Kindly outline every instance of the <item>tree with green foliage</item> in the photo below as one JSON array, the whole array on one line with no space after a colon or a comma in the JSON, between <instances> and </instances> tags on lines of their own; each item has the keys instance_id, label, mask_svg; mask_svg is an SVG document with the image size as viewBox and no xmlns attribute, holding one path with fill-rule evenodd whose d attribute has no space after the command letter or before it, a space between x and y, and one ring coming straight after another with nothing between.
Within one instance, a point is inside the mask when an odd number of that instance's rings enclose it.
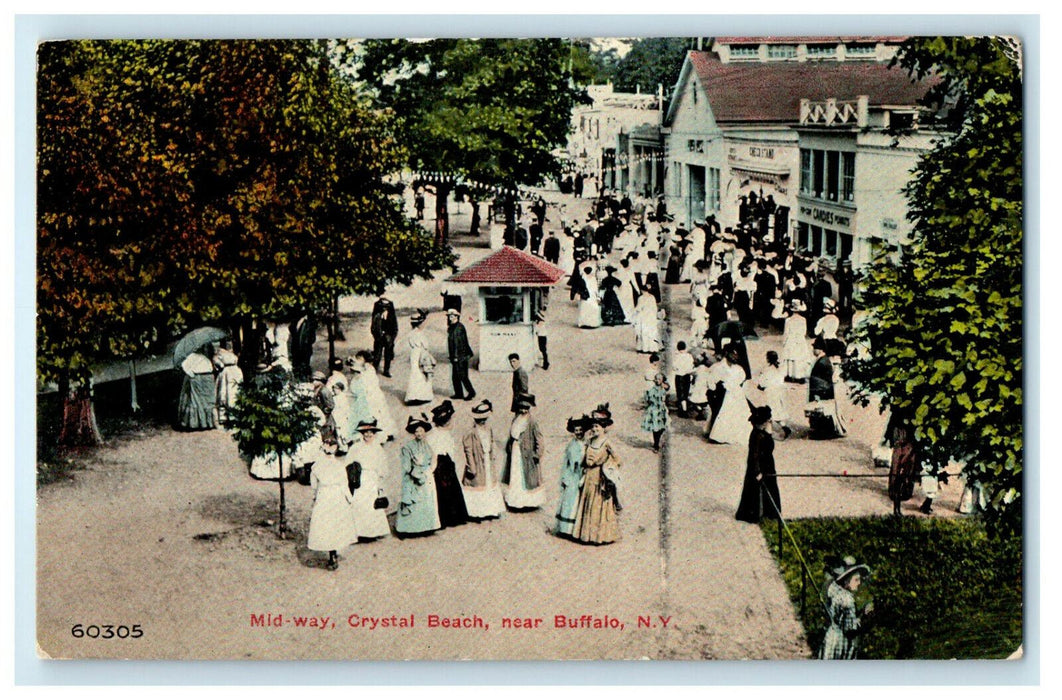
<instances>
[{"instance_id":1,"label":"tree with green foliage","mask_svg":"<svg viewBox=\"0 0 1062 700\"><path fill-rule=\"evenodd\" d=\"M941 126L946 130L936 146L923 155L906 190L914 233L900 256L881 255L866 272L860 300L870 317L855 330L855 341L869 348L868 356L847 361L844 374L857 386L856 398L881 397L883 406L909 414L924 459L943 467L951 459L964 461L966 478L986 486L990 502L987 522L999 531L1020 531L1022 508L1023 416L1023 287L1022 70L1019 46L1010 39L991 37L914 38L903 44L896 61L916 79L934 79L927 102L952 106Z\"/></svg>"},{"instance_id":2,"label":"tree with green foliage","mask_svg":"<svg viewBox=\"0 0 1062 700\"><path fill-rule=\"evenodd\" d=\"M286 461L289 465L299 446L312 436L317 429L317 419L311 409L313 395L297 390L290 382L286 372L276 371L262 374L245 383L231 411L232 434L245 460L264 459L276 462L279 499L278 535L282 538L286 535L285 479L282 475L282 466Z\"/></svg>"},{"instance_id":3,"label":"tree with green foliage","mask_svg":"<svg viewBox=\"0 0 1062 700\"><path fill-rule=\"evenodd\" d=\"M554 151L566 142L572 108L582 91L574 87L567 68L570 52L568 42L558 39L436 39L425 41L393 39L366 41L356 61L357 77L375 90L377 104L398 116L402 143L409 145L409 168L425 174L421 181L433 187L436 197L436 245L446 245L449 233L447 200L459 181L485 183L510 192L522 185L534 185L561 172ZM487 195L487 189L472 196Z\"/></svg>"},{"instance_id":4,"label":"tree with green foliage","mask_svg":"<svg viewBox=\"0 0 1062 700\"><path fill-rule=\"evenodd\" d=\"M613 80L616 90L632 92L639 88L643 92L654 93L658 85L662 86L665 98L669 97L672 90L677 81L688 50L696 48L696 39L671 37L649 37L640 39L633 43L630 50L616 65Z\"/></svg>"},{"instance_id":5,"label":"tree with green foliage","mask_svg":"<svg viewBox=\"0 0 1062 700\"><path fill-rule=\"evenodd\" d=\"M243 342L240 359L248 376L254 369L263 319L328 308L339 295L372 292L380 282L406 283L453 263L453 256L405 218L385 179L400 168L406 157L387 114L371 108L347 77L337 71L323 42L286 41L80 41L45 43L39 51L38 126L38 373L41 381L86 381L93 364L140 354L149 345L163 347L174 333L204 323L228 325Z\"/></svg>"}]
</instances>

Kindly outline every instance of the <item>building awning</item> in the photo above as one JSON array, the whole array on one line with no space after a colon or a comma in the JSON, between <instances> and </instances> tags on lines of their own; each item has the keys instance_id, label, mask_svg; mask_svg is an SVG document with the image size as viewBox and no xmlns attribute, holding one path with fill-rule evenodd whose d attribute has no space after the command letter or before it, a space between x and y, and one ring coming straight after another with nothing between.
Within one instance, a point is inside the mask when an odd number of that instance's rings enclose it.
<instances>
[{"instance_id":1,"label":"building awning","mask_svg":"<svg viewBox=\"0 0 1062 700\"><path fill-rule=\"evenodd\" d=\"M447 282L456 283L473 284L483 286L552 286L562 279L566 274L564 270L544 260L510 246L503 246L501 249L447 279Z\"/></svg>"}]
</instances>

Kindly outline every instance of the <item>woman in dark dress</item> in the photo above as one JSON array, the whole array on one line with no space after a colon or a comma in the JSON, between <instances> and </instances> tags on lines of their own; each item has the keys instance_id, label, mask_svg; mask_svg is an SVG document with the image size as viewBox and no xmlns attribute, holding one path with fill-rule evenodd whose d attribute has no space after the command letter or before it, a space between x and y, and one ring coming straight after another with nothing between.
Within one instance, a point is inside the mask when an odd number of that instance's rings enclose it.
<instances>
[{"instance_id":1,"label":"woman in dark dress","mask_svg":"<svg viewBox=\"0 0 1062 700\"><path fill-rule=\"evenodd\" d=\"M754 426L750 434L746 473L741 497L735 518L750 523L759 523L762 518L776 519L780 518L780 495L778 487L773 454L774 440L768 430L772 416L770 407L758 407L753 409L749 420Z\"/></svg>"},{"instance_id":2,"label":"woman in dark dress","mask_svg":"<svg viewBox=\"0 0 1062 700\"><path fill-rule=\"evenodd\" d=\"M664 284L671 285L679 284L681 279L681 272L684 262L684 256L682 248L678 245L670 246L670 254L666 267Z\"/></svg>"},{"instance_id":3,"label":"woman in dark dress","mask_svg":"<svg viewBox=\"0 0 1062 700\"><path fill-rule=\"evenodd\" d=\"M913 438L913 432L909 423L901 412L894 409L887 430L887 438L892 447L892 452L888 483L888 495L893 504L893 514L897 516L901 515L901 503L912 498L915 477L920 471L919 460Z\"/></svg>"},{"instance_id":4,"label":"woman in dark dress","mask_svg":"<svg viewBox=\"0 0 1062 700\"><path fill-rule=\"evenodd\" d=\"M454 439L449 427L454 411L451 401L446 400L432 410L432 421L436 428L428 435L427 440L433 452L434 473L433 475L436 489L439 520L443 528L465 524L469 518L460 481L457 475L455 457L457 453Z\"/></svg>"},{"instance_id":5,"label":"woman in dark dress","mask_svg":"<svg viewBox=\"0 0 1062 700\"><path fill-rule=\"evenodd\" d=\"M623 283L613 275L618 269L610 265L605 268L606 276L600 283L600 288L602 292L601 305L602 325L609 326L623 325L628 322L616 291Z\"/></svg>"}]
</instances>

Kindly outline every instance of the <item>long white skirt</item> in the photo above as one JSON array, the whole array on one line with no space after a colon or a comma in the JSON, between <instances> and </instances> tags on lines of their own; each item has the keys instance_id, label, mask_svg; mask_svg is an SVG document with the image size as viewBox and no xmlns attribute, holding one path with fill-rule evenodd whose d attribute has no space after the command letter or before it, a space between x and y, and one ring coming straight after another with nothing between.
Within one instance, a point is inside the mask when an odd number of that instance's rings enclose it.
<instances>
[{"instance_id":1,"label":"long white skirt","mask_svg":"<svg viewBox=\"0 0 1062 700\"><path fill-rule=\"evenodd\" d=\"M420 366L421 351L417 350L411 354L410 370L405 399L407 403L417 401L430 402L434 400L433 381L433 375L428 375L421 371Z\"/></svg>"},{"instance_id":2,"label":"long white skirt","mask_svg":"<svg viewBox=\"0 0 1062 700\"><path fill-rule=\"evenodd\" d=\"M510 507L519 509L528 508L539 508L543 506L545 501L545 490L543 485L530 490L526 487L523 472L522 454L517 443L512 448L512 455L510 467L510 483L504 494L505 503Z\"/></svg>"},{"instance_id":3,"label":"long white skirt","mask_svg":"<svg viewBox=\"0 0 1062 700\"><path fill-rule=\"evenodd\" d=\"M484 476L485 486L479 487L473 487L462 484L462 488L467 511L470 517L477 518L499 517L505 510L505 501L492 463L485 466L486 472Z\"/></svg>"},{"instance_id":4,"label":"long white skirt","mask_svg":"<svg viewBox=\"0 0 1062 700\"><path fill-rule=\"evenodd\" d=\"M365 485L355 491L350 506L354 528L358 538L378 538L388 536L390 532L385 509L375 509L374 504L378 494L378 489L370 485Z\"/></svg>"},{"instance_id":5,"label":"long white skirt","mask_svg":"<svg viewBox=\"0 0 1062 700\"><path fill-rule=\"evenodd\" d=\"M600 305L597 299L592 297L591 299L581 301L579 305L579 312L577 326L584 328L597 328L602 325L601 310Z\"/></svg>"},{"instance_id":6,"label":"long white skirt","mask_svg":"<svg viewBox=\"0 0 1062 700\"><path fill-rule=\"evenodd\" d=\"M709 438L719 443L736 444L747 442L751 428L748 421L749 415L748 403L743 391L727 389L719 413L712 427Z\"/></svg>"}]
</instances>

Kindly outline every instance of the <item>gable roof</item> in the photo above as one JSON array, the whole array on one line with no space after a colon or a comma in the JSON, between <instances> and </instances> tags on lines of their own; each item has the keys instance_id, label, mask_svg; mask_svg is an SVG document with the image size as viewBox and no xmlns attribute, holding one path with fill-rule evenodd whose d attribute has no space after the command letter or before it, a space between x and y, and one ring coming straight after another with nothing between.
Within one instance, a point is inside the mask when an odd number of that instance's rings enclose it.
<instances>
[{"instance_id":1,"label":"gable roof","mask_svg":"<svg viewBox=\"0 0 1062 700\"><path fill-rule=\"evenodd\" d=\"M800 100L805 98L820 102L829 98L851 99L867 94L870 105L916 105L932 85L931 81L913 82L902 68L890 68L888 63L868 61L837 61L795 62L783 61L722 63L714 52L690 51L683 66L679 85L695 76L705 91L717 123L794 123L798 121ZM678 100L674 98L667 116L667 123L672 122Z\"/></svg>"},{"instance_id":2,"label":"gable roof","mask_svg":"<svg viewBox=\"0 0 1062 700\"><path fill-rule=\"evenodd\" d=\"M560 280L565 274L564 270L530 254L509 246L504 246L499 250L449 278L447 282L507 286L551 286Z\"/></svg>"}]
</instances>

